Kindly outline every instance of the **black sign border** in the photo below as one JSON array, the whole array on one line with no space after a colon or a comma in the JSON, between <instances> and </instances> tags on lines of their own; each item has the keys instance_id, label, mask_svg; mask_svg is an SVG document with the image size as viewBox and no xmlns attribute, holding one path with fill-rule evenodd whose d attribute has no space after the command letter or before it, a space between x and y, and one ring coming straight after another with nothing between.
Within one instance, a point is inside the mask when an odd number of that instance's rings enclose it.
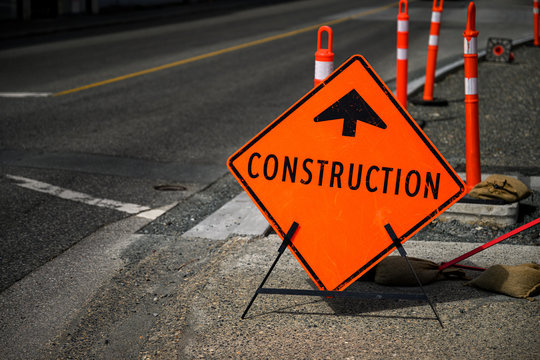
<instances>
[{"instance_id":1,"label":"black sign border","mask_svg":"<svg viewBox=\"0 0 540 360\"><path fill-rule=\"evenodd\" d=\"M459 187L459 191L443 203L437 208L402 235L398 237L399 242L403 244L403 240L434 219L438 213L439 213L452 202L464 195L465 188L463 183L427 138L415 122L403 108L391 93L385 84L380 80L371 67L363 57L359 55L353 55L324 81L313 89L278 118L234 154L228 159L229 167L240 181L244 187L271 221L283 240L285 232L255 193L234 165L234 161L299 108L307 101L351 65L358 61L365 69L414 130L419 137ZM392 244L382 251L376 256L351 275L333 290L341 290L347 287L349 283L357 276L387 254L394 250L396 246ZM301 262L321 289L328 290L295 246L291 242L290 247L293 252ZM300 231L302 224L299 224Z\"/></svg>"}]
</instances>

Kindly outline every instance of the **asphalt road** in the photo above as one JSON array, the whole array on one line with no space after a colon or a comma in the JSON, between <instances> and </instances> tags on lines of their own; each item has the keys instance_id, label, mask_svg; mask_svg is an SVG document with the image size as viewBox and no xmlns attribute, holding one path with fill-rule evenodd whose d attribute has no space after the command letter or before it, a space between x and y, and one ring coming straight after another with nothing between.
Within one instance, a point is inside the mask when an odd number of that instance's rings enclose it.
<instances>
[{"instance_id":1,"label":"asphalt road","mask_svg":"<svg viewBox=\"0 0 540 360\"><path fill-rule=\"evenodd\" d=\"M132 215L126 211L81 203L79 194L68 200L57 197L62 188L84 194L90 199L106 199L153 208L182 201L215 181L226 173L225 162L228 156L309 90L313 82L313 58L317 26L331 21L334 32L334 50L336 67L356 52L364 55L384 81L393 81L395 70L396 2L340 0L331 2L316 0L287 2L204 17L203 13L188 19L171 16L161 24L155 18L110 26L11 39L0 46L0 125L0 291L4 289L105 225ZM531 11L529 1L487 1L477 1L478 13L477 25L483 27L478 43L484 45L489 35L518 39L531 32L528 25ZM410 74L422 74L427 50L431 2L419 1L410 4ZM467 1L447 1L441 34L440 64L461 56ZM17 186L32 179L47 184L48 194ZM158 184L172 184L183 187L182 191L164 192L153 189ZM9 94L41 93L48 96L13 97ZM213 202L222 203L227 196L220 195Z\"/></svg>"}]
</instances>

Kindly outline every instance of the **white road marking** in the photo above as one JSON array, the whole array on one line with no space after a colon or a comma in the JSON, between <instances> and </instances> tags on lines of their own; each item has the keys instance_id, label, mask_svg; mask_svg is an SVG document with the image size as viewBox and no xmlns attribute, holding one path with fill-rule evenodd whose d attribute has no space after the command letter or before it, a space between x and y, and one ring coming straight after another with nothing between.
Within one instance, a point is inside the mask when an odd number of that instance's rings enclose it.
<instances>
[{"instance_id":1,"label":"white road marking","mask_svg":"<svg viewBox=\"0 0 540 360\"><path fill-rule=\"evenodd\" d=\"M157 218L166 212L166 210L156 209L151 209L137 214L137 217L153 220L157 219Z\"/></svg>"},{"instance_id":2,"label":"white road marking","mask_svg":"<svg viewBox=\"0 0 540 360\"><path fill-rule=\"evenodd\" d=\"M18 181L17 186L44 193L64 199L79 202L90 205L112 209L130 214L137 214L137 216L152 220L162 215L165 211L158 209L152 209L146 206L138 205L139 204L125 203L108 199L97 198L87 194L66 189L35 180L19 176L9 175L9 173L6 177L13 180Z\"/></svg>"},{"instance_id":3,"label":"white road marking","mask_svg":"<svg viewBox=\"0 0 540 360\"><path fill-rule=\"evenodd\" d=\"M47 97L51 95L51 93L41 92L0 92L0 97L9 98L18 98L37 97Z\"/></svg>"}]
</instances>

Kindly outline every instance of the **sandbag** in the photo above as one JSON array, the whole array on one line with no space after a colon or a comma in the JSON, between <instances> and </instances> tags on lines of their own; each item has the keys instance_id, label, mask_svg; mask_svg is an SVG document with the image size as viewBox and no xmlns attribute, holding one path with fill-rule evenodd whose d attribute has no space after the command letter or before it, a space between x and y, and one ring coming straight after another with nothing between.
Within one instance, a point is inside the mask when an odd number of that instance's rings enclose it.
<instances>
[{"instance_id":1,"label":"sandbag","mask_svg":"<svg viewBox=\"0 0 540 360\"><path fill-rule=\"evenodd\" d=\"M375 266L374 279L376 283L389 286L418 286L418 283L405 258L401 256L388 256ZM411 257L407 257L423 286L438 280L450 278L465 278L465 272L461 269L450 267L440 271L438 265L432 261Z\"/></svg>"},{"instance_id":2,"label":"sandbag","mask_svg":"<svg viewBox=\"0 0 540 360\"><path fill-rule=\"evenodd\" d=\"M532 194L531 190L521 181L513 177L495 174L489 176L483 181L477 184L468 194L471 197L486 200L503 200L509 203L516 202L526 198Z\"/></svg>"},{"instance_id":3,"label":"sandbag","mask_svg":"<svg viewBox=\"0 0 540 360\"><path fill-rule=\"evenodd\" d=\"M485 290L500 293L518 298L525 298L530 300L534 300L532 297L540 293L540 265L533 263L528 263L516 266L502 265L493 265L476 278L466 283L465 285L473 286Z\"/></svg>"}]
</instances>

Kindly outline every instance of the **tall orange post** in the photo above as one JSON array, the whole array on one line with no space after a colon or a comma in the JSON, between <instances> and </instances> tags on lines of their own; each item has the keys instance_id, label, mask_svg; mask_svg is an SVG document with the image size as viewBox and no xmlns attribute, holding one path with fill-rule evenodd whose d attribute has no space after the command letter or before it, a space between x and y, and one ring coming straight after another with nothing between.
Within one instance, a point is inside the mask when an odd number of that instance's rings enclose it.
<instances>
[{"instance_id":1,"label":"tall orange post","mask_svg":"<svg viewBox=\"0 0 540 360\"><path fill-rule=\"evenodd\" d=\"M470 2L468 9L466 29L463 34L464 38L464 66L465 88L465 111L466 133L466 179L468 192L481 181L480 158L479 131L478 98L478 89L477 85L478 69L477 39L478 33L475 28L475 21L476 11L474 2Z\"/></svg>"},{"instance_id":2,"label":"tall orange post","mask_svg":"<svg viewBox=\"0 0 540 360\"><path fill-rule=\"evenodd\" d=\"M425 81L423 99L423 104L429 105L430 102L436 102L433 96L438 48L442 14L443 8L443 0L433 0L431 22L428 46L428 51L426 67ZM435 105L442 105L447 104L447 101L438 101Z\"/></svg>"},{"instance_id":3,"label":"tall orange post","mask_svg":"<svg viewBox=\"0 0 540 360\"><path fill-rule=\"evenodd\" d=\"M538 0L534 0L533 4L534 24L534 43L535 47L540 45L539 36L539 2Z\"/></svg>"},{"instance_id":4,"label":"tall orange post","mask_svg":"<svg viewBox=\"0 0 540 360\"><path fill-rule=\"evenodd\" d=\"M315 66L314 85L316 86L319 84L331 74L334 69L334 53L332 52L333 36L332 29L328 26L325 25L320 27L318 31L317 44L317 50L315 53ZM328 36L328 48L322 48L322 36L323 32L326 32Z\"/></svg>"},{"instance_id":5,"label":"tall orange post","mask_svg":"<svg viewBox=\"0 0 540 360\"><path fill-rule=\"evenodd\" d=\"M408 0L400 0L399 5L399 12L397 18L397 58L396 81L396 95L398 100L404 108L407 108L407 94L408 72L408 51L409 25L408 4Z\"/></svg>"}]
</instances>

